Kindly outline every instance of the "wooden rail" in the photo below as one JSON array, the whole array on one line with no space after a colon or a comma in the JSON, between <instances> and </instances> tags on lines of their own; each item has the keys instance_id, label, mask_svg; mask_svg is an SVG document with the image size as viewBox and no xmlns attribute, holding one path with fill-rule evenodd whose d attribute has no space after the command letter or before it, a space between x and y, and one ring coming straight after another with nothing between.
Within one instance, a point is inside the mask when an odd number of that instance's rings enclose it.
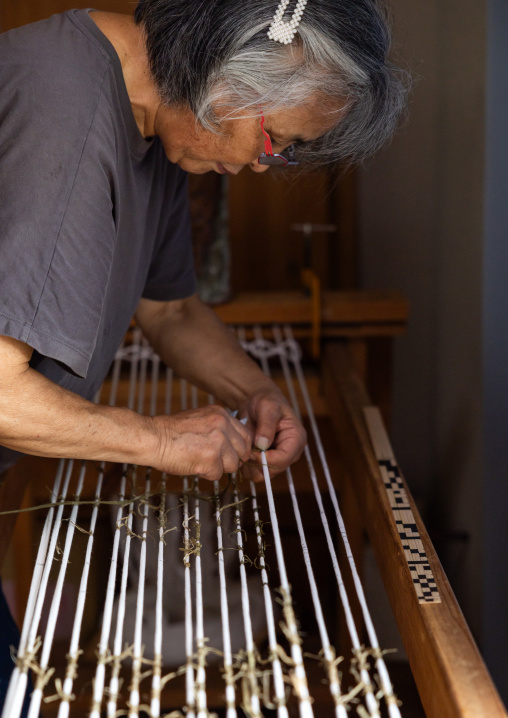
<instances>
[{"instance_id":1,"label":"wooden rail","mask_svg":"<svg viewBox=\"0 0 508 718\"><path fill-rule=\"evenodd\" d=\"M419 603L384 484L365 421L364 410L371 403L362 383L354 373L345 348L336 342L326 346L323 364L324 387L345 465L345 480L350 482L356 498L363 525L369 537L377 562L404 644L427 718L506 718L507 714L467 625L408 489L404 485L420 536L441 598L440 602L425 604Z\"/></svg>"},{"instance_id":2,"label":"wooden rail","mask_svg":"<svg viewBox=\"0 0 508 718\"><path fill-rule=\"evenodd\" d=\"M322 336L383 336L400 334L405 330L408 314L408 303L400 293L393 291L323 291L321 299L321 316ZM311 325L313 320L313 299L301 292L294 292L252 292L239 294L231 301L215 307L215 311L221 320L228 324L279 324L290 323L294 327L300 325Z\"/></svg>"}]
</instances>

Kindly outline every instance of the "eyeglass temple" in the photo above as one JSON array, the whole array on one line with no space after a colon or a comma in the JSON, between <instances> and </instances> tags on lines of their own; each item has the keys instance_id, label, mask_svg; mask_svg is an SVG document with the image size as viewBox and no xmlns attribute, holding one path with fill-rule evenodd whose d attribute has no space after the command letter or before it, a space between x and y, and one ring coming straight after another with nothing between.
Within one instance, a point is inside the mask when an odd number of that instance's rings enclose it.
<instances>
[{"instance_id":1,"label":"eyeglass temple","mask_svg":"<svg viewBox=\"0 0 508 718\"><path fill-rule=\"evenodd\" d=\"M265 138L264 142L265 146L265 154L268 155L274 155L270 137L267 133L264 128L264 123L265 119L263 114L261 111L261 129L263 134Z\"/></svg>"}]
</instances>

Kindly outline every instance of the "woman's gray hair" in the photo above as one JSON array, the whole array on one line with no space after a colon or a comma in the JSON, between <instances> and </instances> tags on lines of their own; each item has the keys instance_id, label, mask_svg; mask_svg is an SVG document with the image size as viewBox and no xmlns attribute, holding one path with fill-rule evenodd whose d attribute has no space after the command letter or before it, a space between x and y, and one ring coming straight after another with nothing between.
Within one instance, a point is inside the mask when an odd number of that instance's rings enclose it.
<instances>
[{"instance_id":1,"label":"woman's gray hair","mask_svg":"<svg viewBox=\"0 0 508 718\"><path fill-rule=\"evenodd\" d=\"M347 162L361 161L379 149L390 137L404 108L408 84L406 74L389 62L390 32L382 0L308 0L297 34L289 46L268 39L267 32L277 8L277 0L175 0L139 0L134 19L143 26L151 71L160 95L168 105L188 106L204 128L218 132L217 110L231 117L250 110L256 115L260 104L266 113L277 108L300 106L312 101L322 102L322 116L335 112L338 102L346 102L347 113L341 112L334 127L318 140L296 144L298 158L312 163Z\"/></svg>"}]
</instances>

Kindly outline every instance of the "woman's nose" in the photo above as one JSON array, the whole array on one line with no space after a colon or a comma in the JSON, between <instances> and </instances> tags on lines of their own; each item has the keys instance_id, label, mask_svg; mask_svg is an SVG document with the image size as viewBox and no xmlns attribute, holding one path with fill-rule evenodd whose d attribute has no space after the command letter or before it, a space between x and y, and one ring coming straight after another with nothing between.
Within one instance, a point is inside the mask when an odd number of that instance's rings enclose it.
<instances>
[{"instance_id":1,"label":"woman's nose","mask_svg":"<svg viewBox=\"0 0 508 718\"><path fill-rule=\"evenodd\" d=\"M269 169L269 165L263 165L259 164L257 157L253 162L249 163L249 166L251 170L257 173L262 173Z\"/></svg>"}]
</instances>

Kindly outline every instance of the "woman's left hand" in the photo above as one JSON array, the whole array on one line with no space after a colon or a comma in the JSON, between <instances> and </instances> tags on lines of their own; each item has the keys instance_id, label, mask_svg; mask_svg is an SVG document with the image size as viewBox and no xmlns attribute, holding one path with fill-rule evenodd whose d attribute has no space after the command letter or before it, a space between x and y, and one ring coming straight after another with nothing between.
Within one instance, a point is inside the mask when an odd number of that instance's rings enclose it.
<instances>
[{"instance_id":1,"label":"woman's left hand","mask_svg":"<svg viewBox=\"0 0 508 718\"><path fill-rule=\"evenodd\" d=\"M247 417L247 427L252 431L253 437L253 451L249 462L241 467L242 477L260 482L263 478L260 450L266 451L266 457L271 477L283 471L301 456L307 440L305 429L280 391L274 386L259 391L254 394L240 407L238 415L240 419Z\"/></svg>"}]
</instances>

